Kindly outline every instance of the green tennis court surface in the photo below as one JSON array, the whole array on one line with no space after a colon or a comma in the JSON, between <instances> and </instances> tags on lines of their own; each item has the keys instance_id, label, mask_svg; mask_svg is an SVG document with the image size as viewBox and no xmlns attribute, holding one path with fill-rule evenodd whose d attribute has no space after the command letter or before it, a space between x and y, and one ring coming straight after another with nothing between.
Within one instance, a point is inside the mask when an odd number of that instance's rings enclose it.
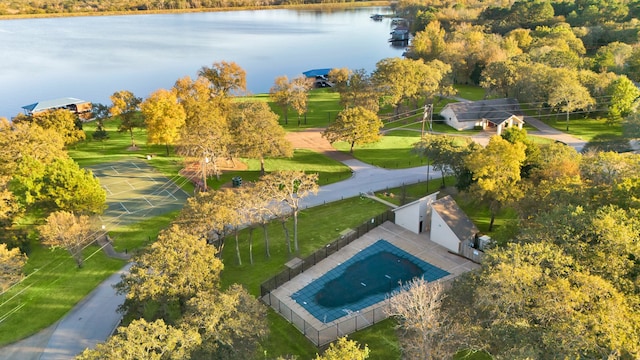
<instances>
[{"instance_id":1,"label":"green tennis court surface","mask_svg":"<svg viewBox=\"0 0 640 360\"><path fill-rule=\"evenodd\" d=\"M144 162L137 160L124 161L102 164L88 168L99 180L107 195L107 203L108 207L100 217L102 224L108 227L138 222L147 218L152 217L181 208L189 195L181 189L175 181L184 181L184 179L177 176L172 180L160 174L153 168Z\"/></svg>"}]
</instances>

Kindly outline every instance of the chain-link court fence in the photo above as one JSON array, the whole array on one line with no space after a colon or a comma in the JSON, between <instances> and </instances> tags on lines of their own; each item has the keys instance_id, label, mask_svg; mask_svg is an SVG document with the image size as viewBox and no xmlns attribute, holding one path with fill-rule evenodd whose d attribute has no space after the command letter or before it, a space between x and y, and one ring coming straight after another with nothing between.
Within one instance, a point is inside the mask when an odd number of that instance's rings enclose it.
<instances>
[{"instance_id":1,"label":"chain-link court fence","mask_svg":"<svg viewBox=\"0 0 640 360\"><path fill-rule=\"evenodd\" d=\"M270 292L261 298L265 303L269 304L272 308L280 313L285 319L291 323L309 339L313 343L319 347L323 346L341 337L363 329L387 318L384 308L388 305L388 300L379 303L364 311L351 312L346 316L329 323L323 324L320 329L308 322L294 310L289 307L276 296Z\"/></svg>"},{"instance_id":2,"label":"chain-link court fence","mask_svg":"<svg viewBox=\"0 0 640 360\"><path fill-rule=\"evenodd\" d=\"M373 229L387 221L395 222L394 212L387 211L362 224L351 231L345 233L332 242L273 277L261 284L261 300L278 312L298 329L317 346L323 346L343 336L370 326L387 318L384 311L386 301L356 312L350 312L345 316L329 323L321 323L321 326L315 325L305 319L293 309L271 292L331 255L343 248Z\"/></svg>"}]
</instances>

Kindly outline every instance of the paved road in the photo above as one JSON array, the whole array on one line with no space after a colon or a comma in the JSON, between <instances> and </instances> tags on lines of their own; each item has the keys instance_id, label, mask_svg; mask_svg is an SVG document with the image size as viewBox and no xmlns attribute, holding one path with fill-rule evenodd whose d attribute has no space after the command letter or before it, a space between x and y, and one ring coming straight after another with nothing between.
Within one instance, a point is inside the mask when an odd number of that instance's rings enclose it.
<instances>
[{"instance_id":1,"label":"paved road","mask_svg":"<svg viewBox=\"0 0 640 360\"><path fill-rule=\"evenodd\" d=\"M351 197L357 196L363 192L377 191L389 188L399 187L405 184L412 184L425 181L427 180L427 166L404 169L391 170L375 167L355 159L342 161L354 171L353 175L350 179L321 187L317 195L306 198L301 201L301 208L307 208ZM429 172L429 178L440 178L440 173L430 169Z\"/></svg>"},{"instance_id":2,"label":"paved road","mask_svg":"<svg viewBox=\"0 0 640 360\"><path fill-rule=\"evenodd\" d=\"M5 360L61 360L72 359L86 348L92 347L108 338L120 321L120 315L116 311L118 306L124 302L124 296L117 295L112 286L120 281L120 275L129 269L130 263L121 270L110 277L102 283L77 305L59 322L35 335L26 339L0 349L0 359Z\"/></svg>"}]
</instances>

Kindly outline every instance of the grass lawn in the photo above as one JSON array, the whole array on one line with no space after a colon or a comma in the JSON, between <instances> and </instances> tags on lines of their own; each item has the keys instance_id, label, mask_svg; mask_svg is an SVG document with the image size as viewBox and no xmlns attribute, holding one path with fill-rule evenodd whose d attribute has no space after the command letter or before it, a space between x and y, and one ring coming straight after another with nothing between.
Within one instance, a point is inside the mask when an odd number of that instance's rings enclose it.
<instances>
[{"instance_id":1,"label":"grass lawn","mask_svg":"<svg viewBox=\"0 0 640 360\"><path fill-rule=\"evenodd\" d=\"M352 175L349 167L341 163L316 152L304 149L299 149L294 151L294 155L291 159L283 158L279 158L265 159L265 171L270 172L276 170L301 170L310 173L318 173L319 177L318 182L321 186L347 179ZM230 182L233 177L240 176L245 181L257 181L260 176L260 165L259 160L249 159L242 160L248 166L248 170L236 171L228 171L223 173L219 180L214 177L210 178L207 183L211 187L216 189Z\"/></svg>"},{"instance_id":2,"label":"grass lawn","mask_svg":"<svg viewBox=\"0 0 640 360\"><path fill-rule=\"evenodd\" d=\"M394 169L399 168L406 168L419 166L427 164L425 158L412 153L413 144L420 140L420 133L415 131L405 130L397 130L386 133L379 142L365 145L355 146L353 154L357 159L370 164L381 167ZM336 142L333 146L337 149L344 152L349 152L349 144L345 142Z\"/></svg>"},{"instance_id":3,"label":"grass lawn","mask_svg":"<svg viewBox=\"0 0 640 360\"><path fill-rule=\"evenodd\" d=\"M240 235L240 250L243 264L239 265L236 257L234 236L226 237L222 258L225 265L221 281L223 288L233 283L243 284L251 293L259 297L261 283L285 269L284 264L293 256L288 253L283 229L280 222L272 222L267 229L269 237L271 258L265 258L264 231L260 228L253 230L253 247L254 265L250 264L249 257L248 230L244 229ZM299 218L299 234L300 256L305 257L339 237L342 230L360 225L364 220L387 210L385 205L367 198L363 199L357 197L330 204L312 208L301 212ZM314 357L317 350L297 329L276 313L271 312L269 317L271 336L263 345L270 358L288 354L297 354L302 360ZM393 331L391 322L384 322L355 334L352 337L361 336L366 339L373 352L383 354L377 359L391 359L400 357L386 357L390 350L388 344L394 344L392 348L398 348L396 335ZM287 223L293 242L292 220ZM332 219L332 221L319 221L315 219Z\"/></svg>"},{"instance_id":4,"label":"grass lawn","mask_svg":"<svg viewBox=\"0 0 640 360\"><path fill-rule=\"evenodd\" d=\"M418 184L407 185L403 187L392 188L377 192L375 195L379 198L386 201L399 206L412 202L441 189L442 183L442 179L438 178L439 179L433 179L427 182L418 183ZM455 183L455 177L450 176L445 178L445 186L453 186Z\"/></svg>"},{"instance_id":5,"label":"grass lawn","mask_svg":"<svg viewBox=\"0 0 640 360\"><path fill-rule=\"evenodd\" d=\"M465 99L474 101L483 100L485 97L485 89L479 86L461 84L457 84L453 86L457 91L457 96Z\"/></svg>"},{"instance_id":6,"label":"grass lawn","mask_svg":"<svg viewBox=\"0 0 640 360\"><path fill-rule=\"evenodd\" d=\"M0 345L6 345L31 335L55 323L61 318L100 283L124 265L124 261L107 258L97 246L90 246L84 250L85 260L83 268L79 269L74 261L67 251L63 250L52 251L41 246L35 239L32 244L29 259L24 269L25 279L0 296Z\"/></svg>"},{"instance_id":7,"label":"grass lawn","mask_svg":"<svg viewBox=\"0 0 640 360\"><path fill-rule=\"evenodd\" d=\"M583 116L572 117L569 122L569 130L567 133L566 128L567 124L564 115L561 115L556 118L555 116L544 117L543 121L547 124L559 130L587 141L592 141L604 136L622 136L622 127L620 123L613 125L608 125L605 118L586 118Z\"/></svg>"},{"instance_id":8,"label":"grass lawn","mask_svg":"<svg viewBox=\"0 0 640 360\"><path fill-rule=\"evenodd\" d=\"M268 94L264 94L254 95L243 99L243 101L248 99L268 102L272 111L280 116L280 124L288 131L296 131L311 128L325 127L334 120L336 116L342 109L338 93L326 88L324 89L314 89L309 92L308 103L308 110L306 115L300 115L300 124L298 124L298 114L291 108L289 107L286 124L282 108L278 105L271 102Z\"/></svg>"}]
</instances>

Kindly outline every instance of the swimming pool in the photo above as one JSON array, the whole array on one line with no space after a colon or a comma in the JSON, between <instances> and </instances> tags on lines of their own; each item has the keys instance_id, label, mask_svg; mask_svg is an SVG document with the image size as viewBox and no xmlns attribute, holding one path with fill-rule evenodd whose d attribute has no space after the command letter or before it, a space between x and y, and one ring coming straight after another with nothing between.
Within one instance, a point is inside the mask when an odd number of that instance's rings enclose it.
<instances>
[{"instance_id":1,"label":"swimming pool","mask_svg":"<svg viewBox=\"0 0 640 360\"><path fill-rule=\"evenodd\" d=\"M324 323L330 322L384 300L388 294L400 288L400 282L404 284L414 278L422 276L426 281L433 281L448 275L448 272L430 264L381 239L359 252L348 260L323 275L292 295L292 299L303 307L318 320Z\"/></svg>"}]
</instances>

